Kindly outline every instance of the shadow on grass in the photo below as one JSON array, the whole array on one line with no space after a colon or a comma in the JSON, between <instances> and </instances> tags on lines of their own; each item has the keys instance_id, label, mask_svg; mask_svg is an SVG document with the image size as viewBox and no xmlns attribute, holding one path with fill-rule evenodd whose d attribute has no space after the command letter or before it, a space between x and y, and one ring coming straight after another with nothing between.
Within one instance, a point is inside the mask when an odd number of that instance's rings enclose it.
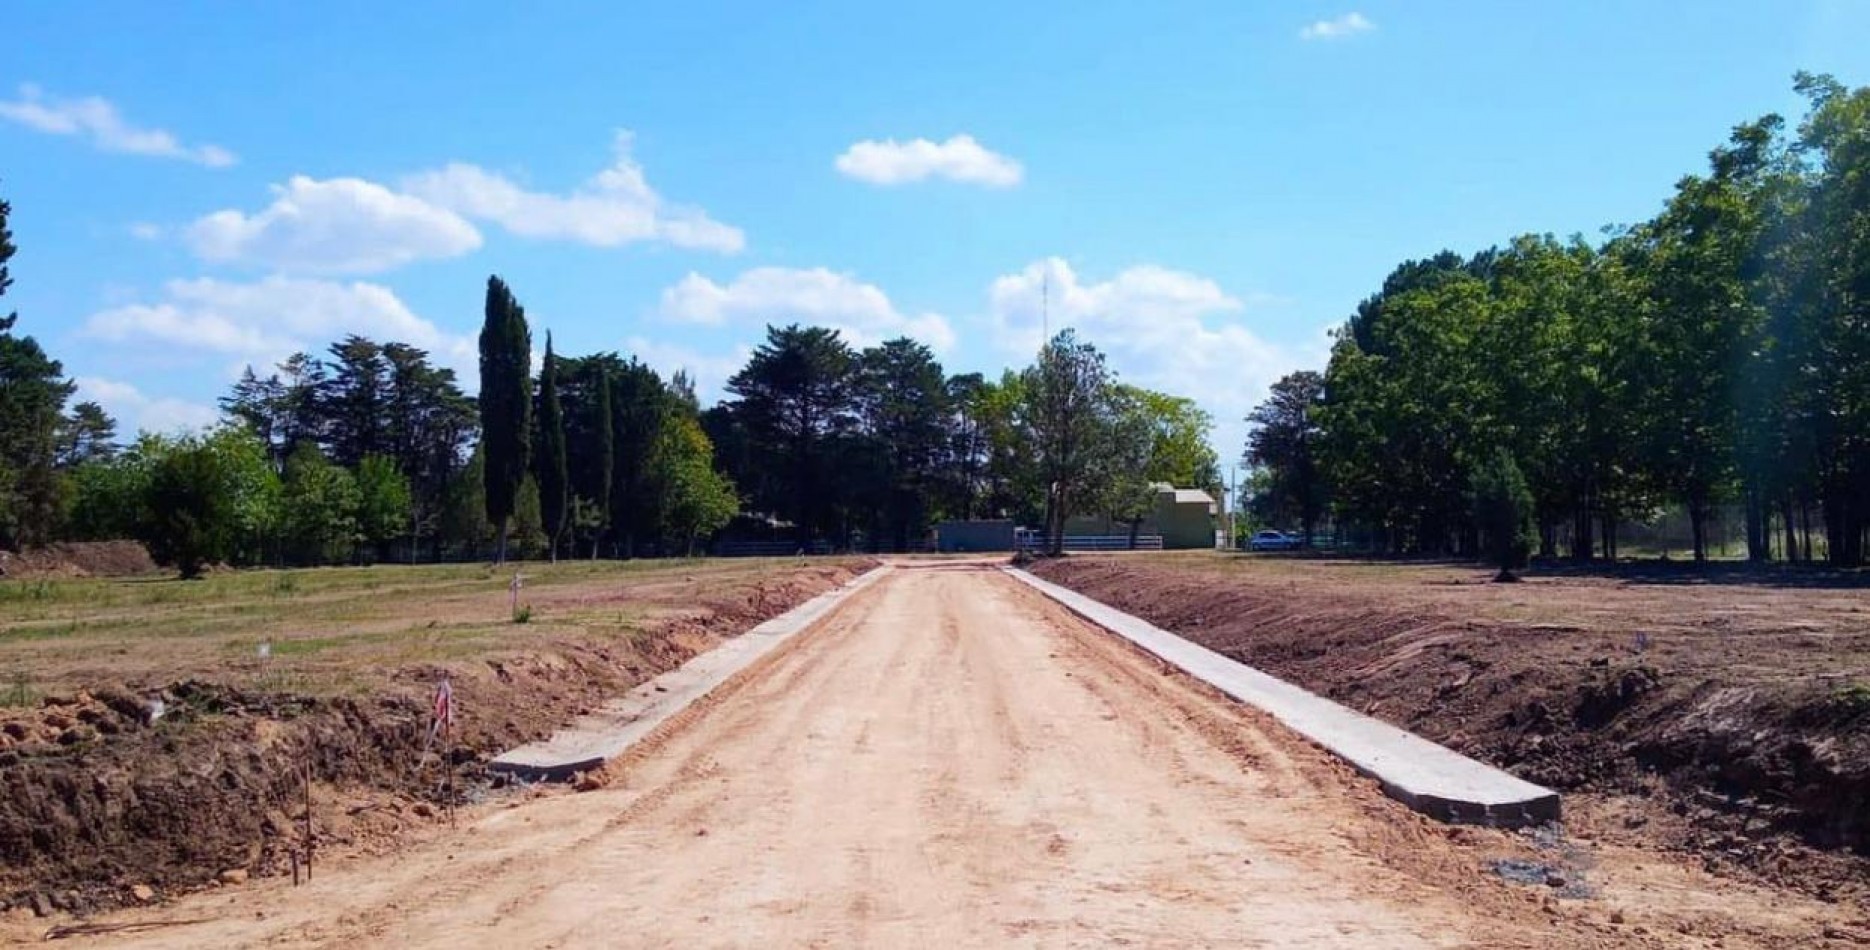
<instances>
[{"instance_id":1,"label":"shadow on grass","mask_svg":"<svg viewBox=\"0 0 1870 950\"><path fill-rule=\"evenodd\" d=\"M1652 558L1578 562L1561 559L1536 559L1530 567L1518 573L1525 578L1599 578L1639 584L1682 586L1749 586L1789 589L1870 589L1870 568L1839 568L1824 564L1755 563L1731 560L1710 561L1698 564L1690 560ZM1230 552L1242 558L1303 562L1307 561L1328 562L1343 566L1381 568L1438 567L1491 571L1491 567L1483 562L1439 555L1379 555L1351 551L1315 549L1283 552Z\"/></svg>"},{"instance_id":2,"label":"shadow on grass","mask_svg":"<svg viewBox=\"0 0 1870 950\"><path fill-rule=\"evenodd\" d=\"M1527 576L1536 577L1595 577L1621 580L1629 583L1667 585L1752 586L1791 589L1870 589L1870 571L1817 564L1752 563L1739 561L1717 561L1701 563L1679 560L1643 559L1612 563L1549 561L1537 563Z\"/></svg>"}]
</instances>

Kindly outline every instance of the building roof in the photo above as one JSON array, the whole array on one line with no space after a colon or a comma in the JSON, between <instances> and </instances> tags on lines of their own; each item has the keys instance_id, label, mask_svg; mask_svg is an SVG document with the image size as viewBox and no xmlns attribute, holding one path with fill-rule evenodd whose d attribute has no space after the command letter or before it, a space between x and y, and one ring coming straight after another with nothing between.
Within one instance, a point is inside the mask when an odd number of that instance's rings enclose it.
<instances>
[{"instance_id":1,"label":"building roof","mask_svg":"<svg viewBox=\"0 0 1870 950\"><path fill-rule=\"evenodd\" d=\"M1174 495L1173 502L1177 504L1214 504L1214 500L1205 490L1190 488L1177 488L1167 482L1154 482L1151 487L1162 493L1170 493Z\"/></svg>"}]
</instances>

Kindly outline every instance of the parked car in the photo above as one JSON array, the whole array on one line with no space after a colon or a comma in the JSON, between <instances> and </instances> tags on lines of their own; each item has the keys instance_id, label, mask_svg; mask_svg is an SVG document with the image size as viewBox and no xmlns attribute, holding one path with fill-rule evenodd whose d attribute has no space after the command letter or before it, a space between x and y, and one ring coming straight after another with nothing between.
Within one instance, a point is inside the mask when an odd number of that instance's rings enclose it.
<instances>
[{"instance_id":1,"label":"parked car","mask_svg":"<svg viewBox=\"0 0 1870 950\"><path fill-rule=\"evenodd\" d=\"M1300 539L1293 535L1274 530L1264 530L1257 533L1249 539L1248 546L1249 551L1275 551L1294 550L1301 546Z\"/></svg>"}]
</instances>

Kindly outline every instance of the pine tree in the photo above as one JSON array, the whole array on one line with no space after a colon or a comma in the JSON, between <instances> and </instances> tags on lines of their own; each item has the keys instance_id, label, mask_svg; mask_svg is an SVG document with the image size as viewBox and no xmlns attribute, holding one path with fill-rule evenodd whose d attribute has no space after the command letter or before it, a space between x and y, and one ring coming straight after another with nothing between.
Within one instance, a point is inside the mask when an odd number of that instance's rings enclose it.
<instances>
[{"instance_id":1,"label":"pine tree","mask_svg":"<svg viewBox=\"0 0 1870 950\"><path fill-rule=\"evenodd\" d=\"M0 535L12 547L48 541L59 511L60 485L55 463L65 404L75 388L63 378L62 364L50 358L33 337L14 334L17 314L0 317ZM0 297L11 284L7 263L15 251L7 224L10 204L0 200Z\"/></svg>"},{"instance_id":2,"label":"pine tree","mask_svg":"<svg viewBox=\"0 0 1870 950\"><path fill-rule=\"evenodd\" d=\"M592 464L596 488L591 499L597 523L592 535L592 559L596 558L601 538L609 528L612 520L609 487L614 477L614 467L613 395L610 377L607 373L600 373L597 378L596 393L593 401L590 427Z\"/></svg>"},{"instance_id":3,"label":"pine tree","mask_svg":"<svg viewBox=\"0 0 1870 950\"><path fill-rule=\"evenodd\" d=\"M538 441L535 449L536 477L539 488L541 516L551 560L555 562L570 506L569 502L566 439L563 414L558 387L558 369L549 332L540 377L537 433Z\"/></svg>"},{"instance_id":4,"label":"pine tree","mask_svg":"<svg viewBox=\"0 0 1870 950\"><path fill-rule=\"evenodd\" d=\"M486 515L499 531L495 562L504 563L508 536L516 498L529 467L531 398L530 371L530 339L523 311L506 284L494 275L488 281L484 325L479 338L481 387L479 397L482 432Z\"/></svg>"}]
</instances>

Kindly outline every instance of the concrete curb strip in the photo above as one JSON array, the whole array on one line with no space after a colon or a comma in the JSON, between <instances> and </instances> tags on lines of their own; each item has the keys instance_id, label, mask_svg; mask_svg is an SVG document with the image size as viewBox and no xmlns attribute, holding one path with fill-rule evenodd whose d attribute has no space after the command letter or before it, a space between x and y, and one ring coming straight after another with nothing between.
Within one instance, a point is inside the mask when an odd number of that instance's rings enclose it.
<instances>
[{"instance_id":1,"label":"concrete curb strip","mask_svg":"<svg viewBox=\"0 0 1870 950\"><path fill-rule=\"evenodd\" d=\"M1418 811L1445 821L1514 827L1559 819L1561 810L1558 794L1285 682L1078 593L1010 567L1005 572L1045 594L1078 615L1131 641L1137 646L1240 701L1260 709L1380 783L1385 793Z\"/></svg>"},{"instance_id":2,"label":"concrete curb strip","mask_svg":"<svg viewBox=\"0 0 1870 950\"><path fill-rule=\"evenodd\" d=\"M645 682L549 738L504 752L489 763L489 770L513 775L529 780L560 780L605 764L697 700L813 624L848 597L873 584L892 569L886 566L874 568L836 589L823 593L666 673Z\"/></svg>"}]
</instances>

